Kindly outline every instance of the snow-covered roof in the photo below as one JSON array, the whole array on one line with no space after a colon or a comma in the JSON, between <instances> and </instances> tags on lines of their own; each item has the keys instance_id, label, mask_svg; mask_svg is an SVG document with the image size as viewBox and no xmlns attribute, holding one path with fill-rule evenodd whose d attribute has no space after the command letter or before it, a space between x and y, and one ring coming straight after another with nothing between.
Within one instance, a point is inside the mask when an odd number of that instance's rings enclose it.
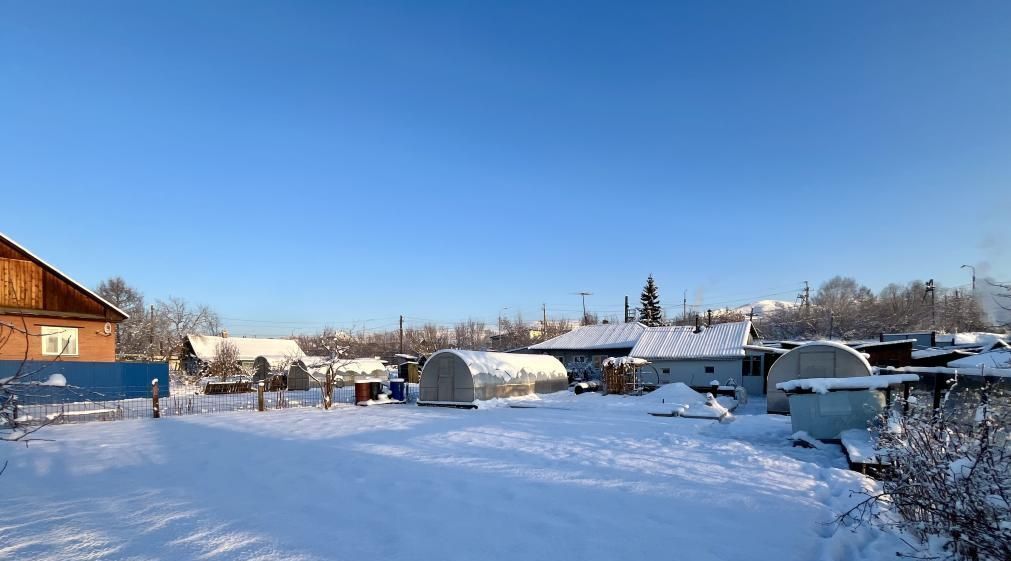
<instances>
[{"instance_id":1,"label":"snow-covered roof","mask_svg":"<svg viewBox=\"0 0 1011 561\"><path fill-rule=\"evenodd\" d=\"M745 355L744 346L748 341L751 330L751 322L746 321L718 324L701 328L696 334L694 326L667 326L646 328L629 355L647 359L666 359L739 358Z\"/></svg>"},{"instance_id":2,"label":"snow-covered roof","mask_svg":"<svg viewBox=\"0 0 1011 561\"><path fill-rule=\"evenodd\" d=\"M555 378L567 378L566 368L554 357L549 355L508 353L449 349L437 351L430 356L423 371L422 376L429 365L437 364L436 359L439 355L449 353L461 358L468 367L477 384L489 378L496 379L500 382L513 382L523 380L539 380Z\"/></svg>"},{"instance_id":3,"label":"snow-covered roof","mask_svg":"<svg viewBox=\"0 0 1011 561\"><path fill-rule=\"evenodd\" d=\"M961 332L950 336L953 345L989 345L999 340L1008 341L1008 335L1004 334L985 332ZM941 340L942 336L938 336L937 339Z\"/></svg>"},{"instance_id":4,"label":"snow-covered roof","mask_svg":"<svg viewBox=\"0 0 1011 561\"><path fill-rule=\"evenodd\" d=\"M808 378L792 380L776 384L776 388L790 393L799 390L804 390L822 394L835 390L884 389L894 384L918 382L919 378L916 374L906 373L904 374L897 374L862 376L838 378Z\"/></svg>"},{"instance_id":5,"label":"snow-covered roof","mask_svg":"<svg viewBox=\"0 0 1011 561\"><path fill-rule=\"evenodd\" d=\"M370 375L377 371L386 371L386 366L381 360L374 358L364 358L344 359L338 358L331 361L328 357L312 357L308 356L301 359L306 368L316 373L325 374L328 368L332 364L334 372L340 374L351 374Z\"/></svg>"},{"instance_id":6,"label":"snow-covered roof","mask_svg":"<svg viewBox=\"0 0 1011 561\"><path fill-rule=\"evenodd\" d=\"M635 322L633 323L623 323L585 326L577 328L567 333L529 347L532 350L581 350L630 348L634 346L643 332L646 328L643 324Z\"/></svg>"},{"instance_id":7,"label":"snow-covered roof","mask_svg":"<svg viewBox=\"0 0 1011 561\"><path fill-rule=\"evenodd\" d=\"M964 357L948 362L947 366L951 368L967 368L984 366L994 368L1011 368L1011 350L1001 349Z\"/></svg>"},{"instance_id":8,"label":"snow-covered roof","mask_svg":"<svg viewBox=\"0 0 1011 561\"><path fill-rule=\"evenodd\" d=\"M285 339L252 338L240 337L225 337L206 335L187 335L187 339L195 354L200 359L206 361L213 360L218 345L223 342L228 342L236 347L240 361L252 361L262 356L272 363L277 360L284 360L294 358L301 358L306 356L295 340Z\"/></svg>"},{"instance_id":9,"label":"snow-covered roof","mask_svg":"<svg viewBox=\"0 0 1011 561\"><path fill-rule=\"evenodd\" d=\"M915 344L919 341L916 339L902 339L900 340L878 341L864 342L855 344L851 343L854 349L861 349L870 347L894 345L906 343Z\"/></svg>"},{"instance_id":10,"label":"snow-covered roof","mask_svg":"<svg viewBox=\"0 0 1011 561\"><path fill-rule=\"evenodd\" d=\"M74 286L101 303L124 317L124 319L129 318L128 314L97 294L81 283L73 279L49 263L39 257L23 246L18 243L2 232L0 232L0 239L27 255L48 270L68 283Z\"/></svg>"},{"instance_id":11,"label":"snow-covered roof","mask_svg":"<svg viewBox=\"0 0 1011 561\"><path fill-rule=\"evenodd\" d=\"M779 347L774 347L763 345L748 344L750 345L744 345L743 347L746 351L761 352L765 353L782 354L788 353L791 349L787 349Z\"/></svg>"}]
</instances>

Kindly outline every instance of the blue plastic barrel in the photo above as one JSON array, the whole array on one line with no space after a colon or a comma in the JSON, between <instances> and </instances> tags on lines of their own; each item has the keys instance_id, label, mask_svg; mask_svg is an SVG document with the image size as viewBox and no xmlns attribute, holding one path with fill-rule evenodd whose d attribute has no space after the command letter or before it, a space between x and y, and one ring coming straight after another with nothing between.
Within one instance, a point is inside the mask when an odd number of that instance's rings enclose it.
<instances>
[{"instance_id":1,"label":"blue plastic barrel","mask_svg":"<svg viewBox=\"0 0 1011 561\"><path fill-rule=\"evenodd\" d=\"M390 379L389 383L391 392L391 398L396 401L405 401L405 380L401 378Z\"/></svg>"}]
</instances>

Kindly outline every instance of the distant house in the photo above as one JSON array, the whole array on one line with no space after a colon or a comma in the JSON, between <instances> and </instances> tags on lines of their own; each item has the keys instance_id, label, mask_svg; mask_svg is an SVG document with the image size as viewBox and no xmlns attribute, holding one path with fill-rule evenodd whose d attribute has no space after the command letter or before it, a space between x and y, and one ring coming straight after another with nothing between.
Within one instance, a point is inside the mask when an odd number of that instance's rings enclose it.
<instances>
[{"instance_id":1,"label":"distant house","mask_svg":"<svg viewBox=\"0 0 1011 561\"><path fill-rule=\"evenodd\" d=\"M677 326L650 327L644 330L629 356L648 360L656 370L660 383L682 382L689 386L700 387L708 386L713 379L722 384L732 380L735 384L744 386L750 394L762 394L764 386L762 354L751 355L743 348L752 342L755 332L750 321L716 324L709 327Z\"/></svg>"},{"instance_id":2,"label":"distant house","mask_svg":"<svg viewBox=\"0 0 1011 561\"><path fill-rule=\"evenodd\" d=\"M200 374L207 365L213 361L219 345L226 342L234 345L238 354L239 366L248 373L282 370L286 371L290 362L301 359L306 356L296 341L289 339L230 337L226 333L222 336L200 335L187 335L180 360L181 369L192 375Z\"/></svg>"},{"instance_id":3,"label":"distant house","mask_svg":"<svg viewBox=\"0 0 1011 561\"><path fill-rule=\"evenodd\" d=\"M28 360L45 361L55 359L66 362L115 362L117 325L128 317L126 313L0 232L0 322L14 327L10 336L0 350L0 360L20 360L26 357L26 341ZM31 336L26 336L23 332L25 327Z\"/></svg>"},{"instance_id":4,"label":"distant house","mask_svg":"<svg viewBox=\"0 0 1011 561\"><path fill-rule=\"evenodd\" d=\"M594 325L579 327L559 336L537 344L531 345L526 352L553 355L571 372L588 369L599 373L603 361L610 357L628 356L646 328L641 322Z\"/></svg>"},{"instance_id":5,"label":"distant house","mask_svg":"<svg viewBox=\"0 0 1011 561\"><path fill-rule=\"evenodd\" d=\"M648 327L640 323L632 323L586 326L530 347L528 351L556 356L572 373L587 370L593 375L599 375L602 362L609 357L629 356L646 359L652 364L643 371L643 377L653 375L659 383L681 382L694 387L708 386L712 380L718 380L721 384L731 380L747 389L749 393L764 393L764 353L751 353L744 348L754 340L755 332L750 321L715 324L709 327L679 326Z\"/></svg>"}]
</instances>

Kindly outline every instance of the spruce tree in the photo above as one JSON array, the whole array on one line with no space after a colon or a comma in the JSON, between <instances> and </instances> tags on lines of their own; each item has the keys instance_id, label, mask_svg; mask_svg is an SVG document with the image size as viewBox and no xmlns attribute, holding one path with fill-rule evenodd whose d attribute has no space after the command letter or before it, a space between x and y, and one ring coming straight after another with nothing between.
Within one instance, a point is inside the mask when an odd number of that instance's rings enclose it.
<instances>
[{"instance_id":1,"label":"spruce tree","mask_svg":"<svg viewBox=\"0 0 1011 561\"><path fill-rule=\"evenodd\" d=\"M658 289L652 276L650 274L643 289L640 299L641 303L640 317L640 321L647 326L658 326L662 324L662 318L663 314L659 298Z\"/></svg>"}]
</instances>

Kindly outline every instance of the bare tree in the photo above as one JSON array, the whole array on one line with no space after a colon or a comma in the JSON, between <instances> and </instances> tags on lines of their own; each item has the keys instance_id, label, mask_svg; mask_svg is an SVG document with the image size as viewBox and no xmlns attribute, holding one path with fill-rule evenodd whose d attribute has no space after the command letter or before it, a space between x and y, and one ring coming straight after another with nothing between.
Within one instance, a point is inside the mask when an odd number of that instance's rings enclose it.
<instances>
[{"instance_id":1,"label":"bare tree","mask_svg":"<svg viewBox=\"0 0 1011 561\"><path fill-rule=\"evenodd\" d=\"M190 305L185 299L170 296L167 300L160 300L156 302L156 337L158 342L159 352L162 356L178 356L182 350L187 334L213 334L220 331L220 322L216 313L206 305Z\"/></svg>"},{"instance_id":2,"label":"bare tree","mask_svg":"<svg viewBox=\"0 0 1011 561\"><path fill-rule=\"evenodd\" d=\"M235 344L226 340L221 342L216 346L214 355L207 367L206 373L210 376L218 377L223 381L227 380L229 376L234 376L242 372L239 362L239 351Z\"/></svg>"},{"instance_id":3,"label":"bare tree","mask_svg":"<svg viewBox=\"0 0 1011 561\"><path fill-rule=\"evenodd\" d=\"M152 318L148 315L143 294L129 285L120 277L116 276L102 281L96 291L100 296L131 316L119 324L116 335L116 352L118 356L149 354L152 340L151 322Z\"/></svg>"}]
</instances>

